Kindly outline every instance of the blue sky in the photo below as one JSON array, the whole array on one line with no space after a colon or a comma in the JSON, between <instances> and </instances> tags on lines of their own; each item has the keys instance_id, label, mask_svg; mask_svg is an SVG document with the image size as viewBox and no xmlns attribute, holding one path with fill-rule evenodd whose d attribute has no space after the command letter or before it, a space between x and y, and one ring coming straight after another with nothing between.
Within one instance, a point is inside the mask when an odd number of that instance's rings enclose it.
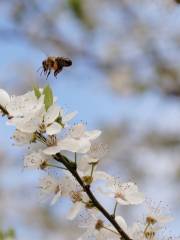
<instances>
[{"instance_id":1,"label":"blue sky","mask_svg":"<svg viewBox=\"0 0 180 240\"><path fill-rule=\"evenodd\" d=\"M0 41L0 51L1 55L0 62L1 75L0 80L0 87L4 88L13 94L13 88L21 77L21 72L16 70L13 65L19 62L23 62L22 71L24 65L32 64L33 70L36 75L37 83L41 79L42 84L51 83L55 95L59 98L58 102L68 111L77 110L79 113L75 121L76 122L80 121L87 122L89 129L101 128L102 124L117 124L121 121L130 121L136 134L141 134L150 128L160 131L166 130L170 132L174 132L180 135L180 126L179 122L180 116L180 110L178 101L175 98L171 100L165 100L164 96L153 92L139 96L131 97L126 98L113 93L108 84L108 79L99 72L78 59L73 59L73 64L72 68L66 69L55 80L52 76L47 81L41 77L36 72L45 56L41 49L34 48L29 44L22 41ZM19 168L8 171L8 175L4 172L1 178L1 183L14 186L24 180L31 183L33 176L29 172L26 177L25 174L20 175L22 167L20 163L22 159L19 162L16 160L22 157L20 149L13 147L10 138L12 131L11 127L4 126L4 120L0 120L0 131L1 135L0 142L1 148L8 150L13 161L12 166L17 164ZM14 213L13 222L10 218L8 223L17 228L19 236L25 236L27 229L21 227L22 221L15 221L16 217L15 208ZM178 224L180 217L178 212L175 212L177 219L171 226L172 232L179 233L179 226ZM148 191L154 194L155 199L159 200L159 189L154 190L155 183L152 179L151 187ZM70 36L76 24L72 24L68 29L66 34ZM6 17L1 19L0 25L9 26ZM74 36L74 40L78 42L78 32ZM165 188L166 184L164 181L159 187ZM166 188L162 193L166 199ZM63 30L67 29L68 23L65 24ZM35 238L37 239L37 233L33 232ZM13 181L8 177L13 176ZM174 187L167 185L169 189ZM32 201L35 202L35 196ZM132 124L137 121L136 125ZM35 82L33 78L32 84ZM34 186L34 182L31 184Z\"/></svg>"}]
</instances>

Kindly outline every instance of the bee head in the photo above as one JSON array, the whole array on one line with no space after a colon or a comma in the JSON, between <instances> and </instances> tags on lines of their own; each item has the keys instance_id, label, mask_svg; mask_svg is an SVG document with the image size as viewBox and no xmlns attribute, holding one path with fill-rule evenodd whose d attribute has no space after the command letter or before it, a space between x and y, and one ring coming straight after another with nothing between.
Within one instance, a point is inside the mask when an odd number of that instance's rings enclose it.
<instances>
[{"instance_id":1,"label":"bee head","mask_svg":"<svg viewBox=\"0 0 180 240\"><path fill-rule=\"evenodd\" d=\"M70 59L66 58L65 61L65 66L71 66L72 65L72 61Z\"/></svg>"}]
</instances>

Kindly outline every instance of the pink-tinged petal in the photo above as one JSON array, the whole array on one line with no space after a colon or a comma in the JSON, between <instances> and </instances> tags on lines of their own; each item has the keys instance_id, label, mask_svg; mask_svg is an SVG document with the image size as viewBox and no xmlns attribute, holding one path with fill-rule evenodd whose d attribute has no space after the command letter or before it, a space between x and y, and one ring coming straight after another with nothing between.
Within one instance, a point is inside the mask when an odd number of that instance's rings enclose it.
<instances>
[{"instance_id":1,"label":"pink-tinged petal","mask_svg":"<svg viewBox=\"0 0 180 240\"><path fill-rule=\"evenodd\" d=\"M79 141L78 139L79 143L79 148L77 152L80 153L87 153L90 149L91 145L90 141L85 138L81 138Z\"/></svg>"},{"instance_id":2,"label":"pink-tinged petal","mask_svg":"<svg viewBox=\"0 0 180 240\"><path fill-rule=\"evenodd\" d=\"M75 125L71 128L70 135L71 137L75 139L81 139L84 135L85 129L85 125L81 123Z\"/></svg>"},{"instance_id":3,"label":"pink-tinged petal","mask_svg":"<svg viewBox=\"0 0 180 240\"><path fill-rule=\"evenodd\" d=\"M77 114L79 112L75 111L73 112L72 112L63 116L63 121L64 123L68 122L74 118Z\"/></svg>"},{"instance_id":4,"label":"pink-tinged petal","mask_svg":"<svg viewBox=\"0 0 180 240\"><path fill-rule=\"evenodd\" d=\"M78 146L78 143L75 139L71 138L65 138L67 139L63 139L61 145L62 143L62 147L64 151L65 150L73 152L77 152L79 144Z\"/></svg>"},{"instance_id":5,"label":"pink-tinged petal","mask_svg":"<svg viewBox=\"0 0 180 240\"><path fill-rule=\"evenodd\" d=\"M112 198L114 198L114 193L112 192L107 191L102 188L103 187L98 187L97 190L99 192L102 194Z\"/></svg>"},{"instance_id":6,"label":"pink-tinged petal","mask_svg":"<svg viewBox=\"0 0 180 240\"><path fill-rule=\"evenodd\" d=\"M129 205L130 204L126 199L120 198L115 198L117 202L121 205Z\"/></svg>"},{"instance_id":7,"label":"pink-tinged petal","mask_svg":"<svg viewBox=\"0 0 180 240\"><path fill-rule=\"evenodd\" d=\"M111 180L111 176L105 172L103 171L95 171L94 176L93 174L93 179L94 181L99 180L107 180L107 182L110 178Z\"/></svg>"},{"instance_id":8,"label":"pink-tinged petal","mask_svg":"<svg viewBox=\"0 0 180 240\"><path fill-rule=\"evenodd\" d=\"M125 189L126 193L133 192L138 192L138 187L135 183L131 182L126 182L128 183L123 183L121 184L122 188L126 189L126 191Z\"/></svg>"},{"instance_id":9,"label":"pink-tinged petal","mask_svg":"<svg viewBox=\"0 0 180 240\"><path fill-rule=\"evenodd\" d=\"M158 216L153 218L157 219L158 223L163 224L170 222L174 220L174 218L170 216Z\"/></svg>"},{"instance_id":10,"label":"pink-tinged petal","mask_svg":"<svg viewBox=\"0 0 180 240\"><path fill-rule=\"evenodd\" d=\"M71 152L84 153L88 152L90 148L91 145L87 138L82 138L79 140L73 138L69 138L69 137L61 141L62 150L66 150Z\"/></svg>"},{"instance_id":11,"label":"pink-tinged petal","mask_svg":"<svg viewBox=\"0 0 180 240\"><path fill-rule=\"evenodd\" d=\"M49 135L55 135L59 133L61 131L62 127L59 123L55 122L53 122L50 126L46 128L46 133Z\"/></svg>"},{"instance_id":12,"label":"pink-tinged petal","mask_svg":"<svg viewBox=\"0 0 180 240\"><path fill-rule=\"evenodd\" d=\"M116 216L115 219L122 229L127 233L128 229L127 223L126 222L123 217L119 216Z\"/></svg>"},{"instance_id":13,"label":"pink-tinged petal","mask_svg":"<svg viewBox=\"0 0 180 240\"><path fill-rule=\"evenodd\" d=\"M75 218L83 206L83 203L81 202L77 202L75 203L74 203L67 216L67 219L72 220Z\"/></svg>"},{"instance_id":14,"label":"pink-tinged petal","mask_svg":"<svg viewBox=\"0 0 180 240\"><path fill-rule=\"evenodd\" d=\"M10 96L9 95L5 90L1 89L0 90L0 105L4 107L6 107L6 106L10 101Z\"/></svg>"},{"instance_id":15,"label":"pink-tinged petal","mask_svg":"<svg viewBox=\"0 0 180 240\"><path fill-rule=\"evenodd\" d=\"M34 133L38 128L41 121L41 119L35 118L26 122L20 121L18 122L20 123L15 123L17 129L23 132L28 133ZM13 120L17 120L18 119L13 119L12 117L11 122L12 124L13 122Z\"/></svg>"},{"instance_id":16,"label":"pink-tinged petal","mask_svg":"<svg viewBox=\"0 0 180 240\"><path fill-rule=\"evenodd\" d=\"M61 196L62 192L61 194L61 190L59 190L57 194L56 192L56 194L53 198L50 204L50 205L54 205L58 200Z\"/></svg>"},{"instance_id":17,"label":"pink-tinged petal","mask_svg":"<svg viewBox=\"0 0 180 240\"><path fill-rule=\"evenodd\" d=\"M99 130L94 130L92 131L87 131L85 132L85 136L88 137L89 140L94 140L100 136L101 135L101 131Z\"/></svg>"},{"instance_id":18,"label":"pink-tinged petal","mask_svg":"<svg viewBox=\"0 0 180 240\"><path fill-rule=\"evenodd\" d=\"M47 148L43 150L43 153L47 155L53 155L60 152L62 150L60 145L56 145L58 146L53 146L47 147Z\"/></svg>"},{"instance_id":19,"label":"pink-tinged petal","mask_svg":"<svg viewBox=\"0 0 180 240\"><path fill-rule=\"evenodd\" d=\"M145 198L143 193L139 192L133 192L128 194L127 193L126 197L129 203L132 204L142 204L140 203L144 202Z\"/></svg>"},{"instance_id":20,"label":"pink-tinged petal","mask_svg":"<svg viewBox=\"0 0 180 240\"><path fill-rule=\"evenodd\" d=\"M53 123L58 117L60 112L60 108L56 105L52 105L52 107L51 105L45 115L44 120L45 124L47 125Z\"/></svg>"}]
</instances>

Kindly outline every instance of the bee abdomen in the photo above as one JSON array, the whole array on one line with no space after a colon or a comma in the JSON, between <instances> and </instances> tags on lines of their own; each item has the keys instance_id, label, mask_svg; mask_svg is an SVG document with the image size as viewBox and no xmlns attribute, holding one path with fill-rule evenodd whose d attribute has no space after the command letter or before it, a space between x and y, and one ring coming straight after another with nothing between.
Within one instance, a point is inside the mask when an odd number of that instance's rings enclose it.
<instances>
[{"instance_id":1,"label":"bee abdomen","mask_svg":"<svg viewBox=\"0 0 180 240\"><path fill-rule=\"evenodd\" d=\"M72 65L72 61L68 58L61 57L57 57L56 60L59 64L60 65L63 67L68 67Z\"/></svg>"}]
</instances>

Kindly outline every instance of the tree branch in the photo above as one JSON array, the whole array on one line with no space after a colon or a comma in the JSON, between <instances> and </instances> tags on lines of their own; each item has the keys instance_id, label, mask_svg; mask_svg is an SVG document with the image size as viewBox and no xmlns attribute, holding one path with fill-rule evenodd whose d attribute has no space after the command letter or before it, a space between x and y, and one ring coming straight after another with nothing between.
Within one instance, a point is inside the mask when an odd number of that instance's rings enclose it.
<instances>
[{"instance_id":1,"label":"tree branch","mask_svg":"<svg viewBox=\"0 0 180 240\"><path fill-rule=\"evenodd\" d=\"M78 173L76 169L76 165L72 162L66 157L59 153L55 155L54 154L54 159L59 162L63 164L71 173L77 181L81 186L88 196L92 202L95 207L107 218L118 232L123 240L132 240L119 225L113 216L109 214L105 208L101 205L92 192L89 185L84 184L83 180L81 178Z\"/></svg>"}]
</instances>

